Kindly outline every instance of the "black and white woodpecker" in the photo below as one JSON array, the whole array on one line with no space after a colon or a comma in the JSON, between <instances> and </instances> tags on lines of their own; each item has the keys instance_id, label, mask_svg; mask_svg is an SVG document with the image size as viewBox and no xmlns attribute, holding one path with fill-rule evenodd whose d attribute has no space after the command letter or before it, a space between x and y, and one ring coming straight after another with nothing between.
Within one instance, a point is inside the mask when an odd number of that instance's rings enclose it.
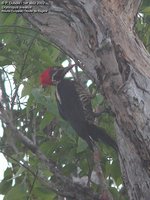
<instances>
[{"instance_id":1,"label":"black and white woodpecker","mask_svg":"<svg viewBox=\"0 0 150 200\"><path fill-rule=\"evenodd\" d=\"M88 143L89 147L93 150L93 147L94 141L98 141L100 139L101 141L117 150L117 145L114 139L111 138L106 132L103 128L95 126L93 122L94 114L92 109L91 100L83 88L76 80L72 80L64 78L65 74L75 65L73 65L65 68L59 67L50 67L43 72L40 76L40 82L43 87L47 87L52 85L56 86L56 90L55 94L59 112L61 116L64 120L68 121L77 134Z\"/></svg>"}]
</instances>

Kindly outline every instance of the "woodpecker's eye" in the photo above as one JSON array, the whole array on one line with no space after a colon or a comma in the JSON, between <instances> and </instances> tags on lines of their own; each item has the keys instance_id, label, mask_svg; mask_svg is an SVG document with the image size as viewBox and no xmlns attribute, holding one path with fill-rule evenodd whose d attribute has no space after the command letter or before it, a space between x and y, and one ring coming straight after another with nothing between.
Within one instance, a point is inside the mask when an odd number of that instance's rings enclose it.
<instances>
[{"instance_id":1,"label":"woodpecker's eye","mask_svg":"<svg viewBox=\"0 0 150 200\"><path fill-rule=\"evenodd\" d=\"M58 83L60 81L62 81L60 80L64 77L62 75L63 69L56 69L53 74L52 77L52 82L54 83Z\"/></svg>"}]
</instances>

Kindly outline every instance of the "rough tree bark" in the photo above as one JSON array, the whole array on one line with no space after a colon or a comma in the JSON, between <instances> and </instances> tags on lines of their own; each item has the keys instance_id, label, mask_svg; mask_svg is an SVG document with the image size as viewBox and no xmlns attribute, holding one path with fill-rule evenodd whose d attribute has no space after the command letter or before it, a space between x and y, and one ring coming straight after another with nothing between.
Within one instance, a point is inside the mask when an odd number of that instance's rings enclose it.
<instances>
[{"instance_id":1,"label":"rough tree bark","mask_svg":"<svg viewBox=\"0 0 150 200\"><path fill-rule=\"evenodd\" d=\"M48 12L43 14L28 13L22 15L27 19L45 35L48 39L54 43L75 60L78 60L83 63L83 70L89 74L100 86L100 88L115 115L115 121L117 136L117 140L120 152L120 163L122 172L129 197L129 199L148 200L150 196L150 105L150 57L142 43L138 38L134 31L135 18L141 1L139 0L53 0L44 0L47 4ZM41 6L42 10L46 6Z\"/></svg>"}]
</instances>

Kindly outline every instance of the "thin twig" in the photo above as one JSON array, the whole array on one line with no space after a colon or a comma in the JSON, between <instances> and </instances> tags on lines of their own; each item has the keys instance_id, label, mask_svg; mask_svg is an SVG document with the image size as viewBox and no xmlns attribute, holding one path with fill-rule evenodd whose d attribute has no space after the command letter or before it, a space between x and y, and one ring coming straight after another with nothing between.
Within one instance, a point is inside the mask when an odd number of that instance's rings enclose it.
<instances>
[{"instance_id":1,"label":"thin twig","mask_svg":"<svg viewBox=\"0 0 150 200\"><path fill-rule=\"evenodd\" d=\"M30 189L29 194L27 198L27 200L29 200L33 189L34 187L34 185L38 176L38 169L35 174L33 182Z\"/></svg>"}]
</instances>

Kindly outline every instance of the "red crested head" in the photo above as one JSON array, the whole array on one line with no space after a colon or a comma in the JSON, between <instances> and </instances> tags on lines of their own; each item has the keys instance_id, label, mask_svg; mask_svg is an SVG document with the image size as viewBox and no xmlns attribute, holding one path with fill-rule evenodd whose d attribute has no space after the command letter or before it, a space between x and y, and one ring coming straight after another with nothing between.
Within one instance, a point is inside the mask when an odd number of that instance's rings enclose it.
<instances>
[{"instance_id":1,"label":"red crested head","mask_svg":"<svg viewBox=\"0 0 150 200\"><path fill-rule=\"evenodd\" d=\"M48 87L46 86L52 85L52 79L53 69L51 68L49 68L45 70L41 73L40 78L40 84L44 87Z\"/></svg>"},{"instance_id":2,"label":"red crested head","mask_svg":"<svg viewBox=\"0 0 150 200\"><path fill-rule=\"evenodd\" d=\"M65 68L61 67L51 67L43 71L40 76L40 84L44 87L46 87L52 85L56 85L63 79L65 75L74 65L72 65L70 66Z\"/></svg>"}]
</instances>

